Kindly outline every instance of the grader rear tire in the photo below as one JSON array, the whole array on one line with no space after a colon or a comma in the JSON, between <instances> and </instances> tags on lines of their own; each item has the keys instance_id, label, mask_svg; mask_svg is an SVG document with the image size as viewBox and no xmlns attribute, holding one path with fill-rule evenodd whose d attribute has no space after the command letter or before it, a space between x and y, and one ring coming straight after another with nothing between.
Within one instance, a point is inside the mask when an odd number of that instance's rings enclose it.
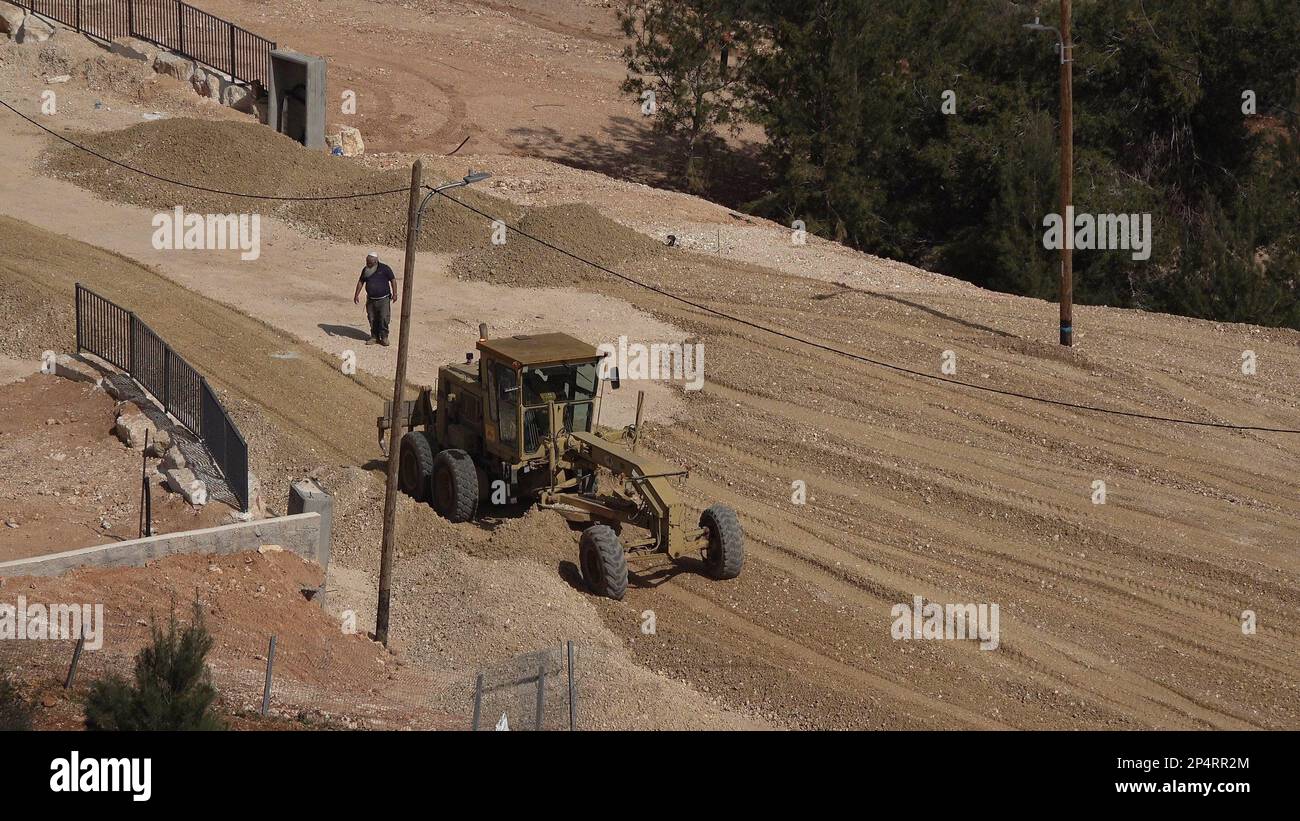
<instances>
[{"instance_id":1,"label":"grader rear tire","mask_svg":"<svg viewBox=\"0 0 1300 821\"><path fill-rule=\"evenodd\" d=\"M477 511L479 500L479 481L476 468L472 460L464 450L448 449L440 452L434 460L431 503L437 512L449 521L459 523L473 519Z\"/></svg>"},{"instance_id":2,"label":"grader rear tire","mask_svg":"<svg viewBox=\"0 0 1300 821\"><path fill-rule=\"evenodd\" d=\"M430 481L433 473L435 459L433 449L428 436L419 430L405 433L400 441L398 481L401 491L419 502L425 502L428 498Z\"/></svg>"},{"instance_id":3,"label":"grader rear tire","mask_svg":"<svg viewBox=\"0 0 1300 821\"><path fill-rule=\"evenodd\" d=\"M705 557L705 567L710 576L717 580L735 579L740 573L744 563L744 534L735 511L727 506L716 504L702 512L699 525L708 531L708 544Z\"/></svg>"},{"instance_id":4,"label":"grader rear tire","mask_svg":"<svg viewBox=\"0 0 1300 821\"><path fill-rule=\"evenodd\" d=\"M595 594L622 601L626 592L628 577L626 554L616 532L607 525L593 525L584 531L580 540L580 561L582 576Z\"/></svg>"}]
</instances>

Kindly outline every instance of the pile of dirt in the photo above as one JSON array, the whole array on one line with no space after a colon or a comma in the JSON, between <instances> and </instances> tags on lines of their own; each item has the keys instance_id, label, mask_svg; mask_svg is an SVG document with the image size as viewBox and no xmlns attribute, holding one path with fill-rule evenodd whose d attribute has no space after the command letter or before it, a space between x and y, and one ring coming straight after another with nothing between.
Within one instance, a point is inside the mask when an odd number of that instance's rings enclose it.
<instances>
[{"instance_id":1,"label":"pile of dirt","mask_svg":"<svg viewBox=\"0 0 1300 821\"><path fill-rule=\"evenodd\" d=\"M379 172L354 161L304 149L295 141L258 124L176 118L142 123L120 130L71 136L99 154L164 179L182 180L210 191L187 188L138 174L63 143L55 144L45 157L46 169L55 176L75 183L113 201L169 212L178 205L197 213L260 213L282 219L307 234L353 244L401 247L405 242L410 174L402 168ZM490 240L490 224L482 217L450 203L434 202L425 211L419 246L420 250L452 251ZM457 197L505 220L515 220L520 212L514 205L465 189ZM259 199L255 197L331 197L393 190L387 195L324 200ZM232 196L222 191L256 196Z\"/></svg>"},{"instance_id":2,"label":"pile of dirt","mask_svg":"<svg viewBox=\"0 0 1300 821\"><path fill-rule=\"evenodd\" d=\"M518 226L525 232L555 246L614 270L632 260L647 259L663 252L663 247L651 239L606 217L589 204L566 204L529 210ZM452 263L452 270L459 278L515 286L540 287L564 287L610 277L597 269L532 239L507 231L505 244L481 246L461 255Z\"/></svg>"},{"instance_id":3,"label":"pile of dirt","mask_svg":"<svg viewBox=\"0 0 1300 821\"><path fill-rule=\"evenodd\" d=\"M393 633L406 656L444 682L430 690L430 707L440 713L463 711L475 674L500 668L525 654L560 648L568 641L575 642L579 719L582 729L713 729L766 726L762 721L742 717L686 685L654 673L637 664L618 633L638 629L639 611L627 605L596 599L585 590L576 566L576 539L559 515L533 507L520 517L491 522L486 540L463 526L449 525L426 506L409 506L404 517L402 544L412 555L398 564ZM433 544L442 543L442 533L451 533L463 540L459 550L419 549L417 545L428 533ZM616 632L605 623L611 618L622 627Z\"/></svg>"},{"instance_id":4,"label":"pile of dirt","mask_svg":"<svg viewBox=\"0 0 1300 821\"><path fill-rule=\"evenodd\" d=\"M38 359L45 350L66 350L75 346L75 317L68 305L54 300L47 290L23 286L22 281L6 276L0 276L0 317L21 317L23 322L6 322L5 332L0 334L0 355L20 359ZM12 259L0 259L0 267L22 264Z\"/></svg>"},{"instance_id":5,"label":"pile of dirt","mask_svg":"<svg viewBox=\"0 0 1300 821\"><path fill-rule=\"evenodd\" d=\"M321 568L291 553L272 549L224 556L169 556L142 568L80 569L56 578L13 578L0 581L0 599L12 603L20 591L28 603L91 603L103 605L102 646L83 653L75 688L69 693L55 687L65 671L72 642L0 642L0 665L33 689L52 693L38 718L39 725L75 726L86 691L92 681L112 673L129 676L134 655L151 641L151 620L165 624L172 611L182 625L191 619L191 601L200 603L215 644L208 658L223 711L237 713L260 708L270 636L276 636L271 713L303 720L365 726L406 727L417 715L421 726L442 726L444 722L417 704L423 681L409 666L360 633L350 633L301 591L319 585Z\"/></svg>"}]
</instances>

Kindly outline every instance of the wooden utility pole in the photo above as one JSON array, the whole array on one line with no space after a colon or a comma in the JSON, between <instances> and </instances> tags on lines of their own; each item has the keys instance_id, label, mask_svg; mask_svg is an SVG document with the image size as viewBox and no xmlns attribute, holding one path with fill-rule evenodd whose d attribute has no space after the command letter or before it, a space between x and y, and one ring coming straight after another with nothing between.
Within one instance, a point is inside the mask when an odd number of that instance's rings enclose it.
<instances>
[{"instance_id":1,"label":"wooden utility pole","mask_svg":"<svg viewBox=\"0 0 1300 821\"><path fill-rule=\"evenodd\" d=\"M1072 68L1073 58L1071 34L1071 0L1061 0L1060 87L1061 119L1060 125L1061 161L1060 181L1061 203L1061 215L1064 230L1063 237L1060 276L1060 345L1072 346L1073 335L1072 318L1072 250L1074 229L1072 207L1072 156L1073 150L1072 127Z\"/></svg>"},{"instance_id":2,"label":"wooden utility pole","mask_svg":"<svg viewBox=\"0 0 1300 821\"><path fill-rule=\"evenodd\" d=\"M400 458L399 436L402 428L401 424L408 349L411 327L410 319L414 293L414 279L418 220L423 169L422 160L417 159L412 168L403 279L399 294L401 301L400 323L396 370L394 380L381 550L378 602L376 618L376 639L388 647L392 564L395 552L395 520L397 497L397 477Z\"/></svg>"}]
</instances>

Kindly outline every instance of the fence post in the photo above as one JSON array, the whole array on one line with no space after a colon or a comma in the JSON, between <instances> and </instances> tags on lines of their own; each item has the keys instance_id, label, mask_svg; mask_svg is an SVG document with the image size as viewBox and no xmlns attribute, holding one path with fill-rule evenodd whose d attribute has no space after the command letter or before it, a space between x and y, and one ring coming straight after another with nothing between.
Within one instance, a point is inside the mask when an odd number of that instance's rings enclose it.
<instances>
[{"instance_id":1,"label":"fence post","mask_svg":"<svg viewBox=\"0 0 1300 821\"><path fill-rule=\"evenodd\" d=\"M75 305L76 339L76 351L78 355L83 351L82 340L82 286L78 281L75 285L75 295L74 293Z\"/></svg>"},{"instance_id":2,"label":"fence post","mask_svg":"<svg viewBox=\"0 0 1300 821\"><path fill-rule=\"evenodd\" d=\"M84 624L83 623L81 633L74 648L73 656L71 660L69 669L65 679L64 689L69 689L73 684L86 637Z\"/></svg>"},{"instance_id":3,"label":"fence post","mask_svg":"<svg viewBox=\"0 0 1300 821\"><path fill-rule=\"evenodd\" d=\"M142 455L142 472L141 495L140 522L139 534L141 538L152 536L151 511L151 488L149 484L147 472L148 462L148 454L150 443L148 430L145 432L145 443Z\"/></svg>"},{"instance_id":4,"label":"fence post","mask_svg":"<svg viewBox=\"0 0 1300 821\"><path fill-rule=\"evenodd\" d=\"M481 714L481 710L484 681L484 675L479 672L476 678L473 711L473 716L471 729L475 731L479 729Z\"/></svg>"},{"instance_id":5,"label":"fence post","mask_svg":"<svg viewBox=\"0 0 1300 821\"><path fill-rule=\"evenodd\" d=\"M128 346L128 352L127 373L133 375L138 373L136 359L136 325L137 319L134 312L128 312L128 333L129 337Z\"/></svg>"},{"instance_id":6,"label":"fence post","mask_svg":"<svg viewBox=\"0 0 1300 821\"><path fill-rule=\"evenodd\" d=\"M236 26L229 24L229 30L230 68L229 72L231 76L232 81L237 80L236 67Z\"/></svg>"},{"instance_id":7,"label":"fence post","mask_svg":"<svg viewBox=\"0 0 1300 821\"><path fill-rule=\"evenodd\" d=\"M543 718L545 698L545 692L546 674L545 661L539 667L538 673L535 712L535 730L541 731L543 724Z\"/></svg>"},{"instance_id":8,"label":"fence post","mask_svg":"<svg viewBox=\"0 0 1300 821\"><path fill-rule=\"evenodd\" d=\"M128 36L135 36L135 10L134 6L135 0L127 0L128 22Z\"/></svg>"},{"instance_id":9,"label":"fence post","mask_svg":"<svg viewBox=\"0 0 1300 821\"><path fill-rule=\"evenodd\" d=\"M75 28L80 32L82 29L82 0L77 0L75 14Z\"/></svg>"},{"instance_id":10,"label":"fence post","mask_svg":"<svg viewBox=\"0 0 1300 821\"><path fill-rule=\"evenodd\" d=\"M272 683L273 667L276 644L276 636L272 635L269 642L265 681L263 698L261 710L261 714L264 718L268 713Z\"/></svg>"},{"instance_id":11,"label":"fence post","mask_svg":"<svg viewBox=\"0 0 1300 821\"><path fill-rule=\"evenodd\" d=\"M567 643L567 667L569 706L569 715L570 731L576 730L576 712L574 672L574 642L570 639Z\"/></svg>"},{"instance_id":12,"label":"fence post","mask_svg":"<svg viewBox=\"0 0 1300 821\"><path fill-rule=\"evenodd\" d=\"M178 17L178 39L179 43L178 50L181 54L185 54L184 35L184 3L177 3Z\"/></svg>"}]
</instances>

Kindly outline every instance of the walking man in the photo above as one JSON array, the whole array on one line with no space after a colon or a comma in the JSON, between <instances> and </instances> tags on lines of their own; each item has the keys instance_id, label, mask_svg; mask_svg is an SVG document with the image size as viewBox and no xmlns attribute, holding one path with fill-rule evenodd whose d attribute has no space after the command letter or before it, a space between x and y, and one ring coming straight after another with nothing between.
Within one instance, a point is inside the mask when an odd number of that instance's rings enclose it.
<instances>
[{"instance_id":1,"label":"walking man","mask_svg":"<svg viewBox=\"0 0 1300 821\"><path fill-rule=\"evenodd\" d=\"M359 304L360 295L364 286L367 298L366 309L370 327L370 337L365 344L369 345L375 343L385 346L389 346L388 337L392 304L399 299L393 271L389 266L379 261L377 253L373 252L368 254L354 293L354 304Z\"/></svg>"}]
</instances>

